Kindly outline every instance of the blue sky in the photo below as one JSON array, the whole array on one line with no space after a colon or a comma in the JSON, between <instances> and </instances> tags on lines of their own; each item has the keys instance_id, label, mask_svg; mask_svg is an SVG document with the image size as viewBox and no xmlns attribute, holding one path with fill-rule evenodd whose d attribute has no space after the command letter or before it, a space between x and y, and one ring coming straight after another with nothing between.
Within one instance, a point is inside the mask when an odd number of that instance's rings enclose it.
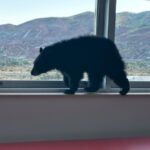
<instances>
[{"instance_id":1,"label":"blue sky","mask_svg":"<svg viewBox=\"0 0 150 150\"><path fill-rule=\"evenodd\" d=\"M0 0L0 24L12 23L13 24L19 24L29 20L31 20L35 18L39 18L55 16L61 16L59 17L65 16L69 16L80 13L86 11L95 11L95 0ZM118 0L117 11L118 12L124 11L139 12L143 11L150 10L150 1L146 0Z\"/></svg>"},{"instance_id":2,"label":"blue sky","mask_svg":"<svg viewBox=\"0 0 150 150\"><path fill-rule=\"evenodd\" d=\"M150 11L150 0L117 0L117 12L127 11L132 12L136 12L136 13L144 11Z\"/></svg>"}]
</instances>

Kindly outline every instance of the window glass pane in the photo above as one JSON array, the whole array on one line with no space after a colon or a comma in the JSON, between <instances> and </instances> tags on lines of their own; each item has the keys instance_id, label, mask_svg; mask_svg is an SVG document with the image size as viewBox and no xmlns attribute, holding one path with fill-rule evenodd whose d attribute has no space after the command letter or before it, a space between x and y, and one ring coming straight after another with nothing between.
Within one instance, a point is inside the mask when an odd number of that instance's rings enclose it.
<instances>
[{"instance_id":1,"label":"window glass pane","mask_svg":"<svg viewBox=\"0 0 150 150\"><path fill-rule=\"evenodd\" d=\"M117 0L116 28L115 39L116 42L121 54L127 65L127 70L129 79L132 81L150 81L150 1L148 0Z\"/></svg>"},{"instance_id":2,"label":"window glass pane","mask_svg":"<svg viewBox=\"0 0 150 150\"><path fill-rule=\"evenodd\" d=\"M55 71L35 77L31 77L30 73L34 60L39 53L39 48L55 43L62 40L84 35L94 34L94 22L95 0L42 0L44 1L38 0L5 0L1 1L0 10L0 80L45 80L60 79L63 77L56 71Z\"/></svg>"}]
</instances>

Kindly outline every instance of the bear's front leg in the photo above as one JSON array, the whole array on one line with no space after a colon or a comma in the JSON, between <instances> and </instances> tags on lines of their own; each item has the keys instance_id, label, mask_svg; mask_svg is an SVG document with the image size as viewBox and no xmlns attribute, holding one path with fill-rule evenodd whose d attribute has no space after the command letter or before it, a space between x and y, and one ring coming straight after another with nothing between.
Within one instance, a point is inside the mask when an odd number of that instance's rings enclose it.
<instances>
[{"instance_id":1,"label":"bear's front leg","mask_svg":"<svg viewBox=\"0 0 150 150\"><path fill-rule=\"evenodd\" d=\"M69 80L69 87L70 89L65 90L65 92L63 93L68 94L73 94L77 91L79 84L79 83L81 79L81 77L70 77Z\"/></svg>"}]
</instances>

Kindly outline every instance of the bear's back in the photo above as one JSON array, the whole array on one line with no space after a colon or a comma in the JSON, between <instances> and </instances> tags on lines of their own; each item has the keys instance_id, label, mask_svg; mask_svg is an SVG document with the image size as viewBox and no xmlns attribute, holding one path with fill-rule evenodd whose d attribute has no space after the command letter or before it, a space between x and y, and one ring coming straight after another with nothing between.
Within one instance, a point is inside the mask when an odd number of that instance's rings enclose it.
<instances>
[{"instance_id":1,"label":"bear's back","mask_svg":"<svg viewBox=\"0 0 150 150\"><path fill-rule=\"evenodd\" d=\"M109 40L105 38L102 38L94 36L84 36L86 37L81 37L68 40L65 40L61 42L59 42L53 45L47 47L46 49L50 50L51 51L55 51L53 52L62 56L66 56L62 54L65 54L70 55L74 54L74 56L77 55L80 57L87 56L91 56L95 55L96 57L97 55L101 56L109 54L107 53L111 54L116 53L115 50L116 52L115 46L112 41Z\"/></svg>"},{"instance_id":2,"label":"bear's back","mask_svg":"<svg viewBox=\"0 0 150 150\"><path fill-rule=\"evenodd\" d=\"M76 68L76 67L85 68L101 67L105 67L107 68L112 65L113 68L113 63L121 64L120 65L120 67L124 67L124 65L121 58L119 53L114 43L111 41L105 38L102 38L94 36L84 36L86 37L81 37L73 39L63 41L55 44L46 48L49 52L50 51L54 53L57 60L65 66L65 65L70 66Z\"/></svg>"}]
</instances>

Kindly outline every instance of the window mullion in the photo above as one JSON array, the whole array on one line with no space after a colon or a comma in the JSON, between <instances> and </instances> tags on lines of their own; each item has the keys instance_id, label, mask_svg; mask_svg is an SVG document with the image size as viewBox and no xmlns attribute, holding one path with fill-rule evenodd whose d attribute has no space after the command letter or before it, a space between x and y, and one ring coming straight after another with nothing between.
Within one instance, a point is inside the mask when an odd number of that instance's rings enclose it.
<instances>
[{"instance_id":1,"label":"window mullion","mask_svg":"<svg viewBox=\"0 0 150 150\"><path fill-rule=\"evenodd\" d=\"M114 40L115 27L115 23L116 7L116 0L97 0L96 15L96 34L97 36L106 37L112 40ZM108 90L109 89L111 88L110 82L108 78L104 78L103 83L103 88Z\"/></svg>"},{"instance_id":2,"label":"window mullion","mask_svg":"<svg viewBox=\"0 0 150 150\"><path fill-rule=\"evenodd\" d=\"M96 13L95 11L96 17L96 35L99 36L103 37L105 33L104 34L105 26L105 12L106 0L97 0L96 3Z\"/></svg>"},{"instance_id":3,"label":"window mullion","mask_svg":"<svg viewBox=\"0 0 150 150\"><path fill-rule=\"evenodd\" d=\"M115 27L116 13L116 0L108 0L109 2L108 7L109 7L107 11L108 15L108 38L112 40L113 41L114 41L115 35Z\"/></svg>"}]
</instances>

